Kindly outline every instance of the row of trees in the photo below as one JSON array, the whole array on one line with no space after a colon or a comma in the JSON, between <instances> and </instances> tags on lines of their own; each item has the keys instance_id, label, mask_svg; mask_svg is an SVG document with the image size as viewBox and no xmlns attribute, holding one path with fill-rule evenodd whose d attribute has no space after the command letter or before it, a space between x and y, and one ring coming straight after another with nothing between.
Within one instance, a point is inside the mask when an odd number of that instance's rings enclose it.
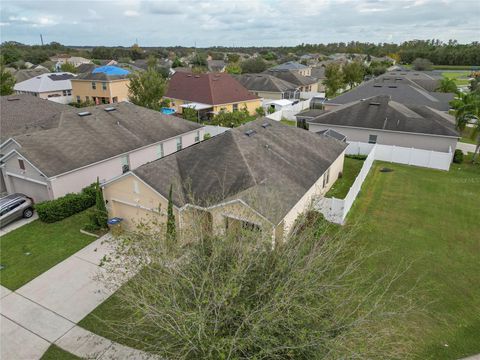
<instances>
[{"instance_id":1,"label":"row of trees","mask_svg":"<svg viewBox=\"0 0 480 360\"><path fill-rule=\"evenodd\" d=\"M332 63L327 65L325 71L325 78L324 83L327 89L326 92L327 97L334 97L338 92L340 90L348 86L352 88L356 86L362 82L365 76L370 70L361 63L356 61L354 62L348 63L342 66L337 63Z\"/></svg>"}]
</instances>

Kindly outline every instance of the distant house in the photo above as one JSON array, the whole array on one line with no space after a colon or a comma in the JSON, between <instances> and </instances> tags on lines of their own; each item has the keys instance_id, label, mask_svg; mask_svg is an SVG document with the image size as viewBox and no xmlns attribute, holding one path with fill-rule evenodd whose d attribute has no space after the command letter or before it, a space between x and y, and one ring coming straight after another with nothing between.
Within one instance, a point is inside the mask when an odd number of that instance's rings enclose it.
<instances>
[{"instance_id":1,"label":"distant house","mask_svg":"<svg viewBox=\"0 0 480 360\"><path fill-rule=\"evenodd\" d=\"M389 95L393 101L403 104L414 105L422 105L443 111L447 111L451 108L449 102L454 99L455 94L428 91L427 89L419 85L423 82L425 86L431 86L431 79L423 79L413 80L407 77L399 75L383 75L379 77L365 82L356 87L351 90L325 102L325 109L332 109L338 106L379 95Z\"/></svg>"},{"instance_id":2,"label":"distant house","mask_svg":"<svg viewBox=\"0 0 480 360\"><path fill-rule=\"evenodd\" d=\"M448 114L428 106L420 105L408 105L397 102L387 95L381 95L355 101L326 112L312 119L307 119L309 131L317 132L329 129L345 135L347 140L368 143L374 143L444 152L455 151L459 135L455 128L454 118Z\"/></svg>"},{"instance_id":3,"label":"distant house","mask_svg":"<svg viewBox=\"0 0 480 360\"><path fill-rule=\"evenodd\" d=\"M209 72L224 72L226 67L226 65L225 61L221 60L207 60L207 67Z\"/></svg>"},{"instance_id":4,"label":"distant house","mask_svg":"<svg viewBox=\"0 0 480 360\"><path fill-rule=\"evenodd\" d=\"M299 86L288 82L272 75L264 73L257 74L244 74L236 76L235 77L244 87L252 93L262 98L275 100L284 99L298 99L300 96L300 91Z\"/></svg>"},{"instance_id":5,"label":"distant house","mask_svg":"<svg viewBox=\"0 0 480 360\"><path fill-rule=\"evenodd\" d=\"M10 125L12 137L3 142L0 149L2 174L8 193L20 192L32 197L36 202L57 198L71 192L77 192L99 178L102 183L141 165L168 155L202 140L204 135L204 128L198 124L125 102L113 105L105 105L78 109L70 107L66 110L56 109L43 103L34 104L29 101L15 100L11 101L2 99L2 127L17 117L24 125L20 126ZM41 119L32 119L31 112L39 112ZM30 133L29 127L34 127Z\"/></svg>"},{"instance_id":6,"label":"distant house","mask_svg":"<svg viewBox=\"0 0 480 360\"><path fill-rule=\"evenodd\" d=\"M273 68L266 71L265 73L271 75L288 82L296 85L301 92L318 92L319 86L319 80L311 76L302 75L299 71L286 70ZM311 69L309 67L307 72L311 73Z\"/></svg>"},{"instance_id":7,"label":"distant house","mask_svg":"<svg viewBox=\"0 0 480 360\"><path fill-rule=\"evenodd\" d=\"M51 57L50 60L60 65L67 63L71 64L77 67L82 64L89 63L91 63L91 60L83 57L73 56L71 56L67 54L62 54Z\"/></svg>"},{"instance_id":8,"label":"distant house","mask_svg":"<svg viewBox=\"0 0 480 360\"><path fill-rule=\"evenodd\" d=\"M229 112L241 110L245 108L251 114L255 114L255 110L262 105L259 97L251 93L238 81L230 75L225 73L192 74L177 72L171 77L165 97L171 100L171 106L175 109L177 113L182 113L183 108L192 108L198 111L201 118L205 118L223 111Z\"/></svg>"},{"instance_id":9,"label":"distant house","mask_svg":"<svg viewBox=\"0 0 480 360\"><path fill-rule=\"evenodd\" d=\"M71 80L75 78L75 74L64 72L66 73L45 73L18 83L14 87L15 94L28 94L60 103L66 104L72 102L72 85Z\"/></svg>"},{"instance_id":10,"label":"distant house","mask_svg":"<svg viewBox=\"0 0 480 360\"><path fill-rule=\"evenodd\" d=\"M77 74L81 74L90 73L99 66L93 63L88 63L86 64L82 64L80 65L76 68Z\"/></svg>"},{"instance_id":11,"label":"distant house","mask_svg":"<svg viewBox=\"0 0 480 360\"><path fill-rule=\"evenodd\" d=\"M43 67L35 67L37 68L23 69L18 70L11 68L9 68L14 76L16 80L16 84L24 81L50 72L49 70Z\"/></svg>"},{"instance_id":12,"label":"distant house","mask_svg":"<svg viewBox=\"0 0 480 360\"><path fill-rule=\"evenodd\" d=\"M202 218L207 231L218 234L246 229L257 230L276 241L281 241L292 228L298 215L309 208L312 201L327 192L342 172L346 144L331 138L315 134L268 119L263 118L226 132L213 138L167 157L151 162L108 182L104 186L104 196L108 203L109 216L123 218L126 225L131 228L138 221L155 218L164 223L168 220L166 213L170 186L173 186L173 208L178 231L189 231L195 218Z\"/></svg>"},{"instance_id":13,"label":"distant house","mask_svg":"<svg viewBox=\"0 0 480 360\"><path fill-rule=\"evenodd\" d=\"M85 102L92 101L96 104L105 104L121 102L128 100L129 71L115 66L102 66L94 69L90 72L81 74L72 81L72 90L74 102Z\"/></svg>"},{"instance_id":14,"label":"distant house","mask_svg":"<svg viewBox=\"0 0 480 360\"><path fill-rule=\"evenodd\" d=\"M309 66L304 65L300 63L292 61L289 61L276 66L272 68L271 69L271 70L276 71L291 71L303 76L311 76L311 67Z\"/></svg>"}]
</instances>

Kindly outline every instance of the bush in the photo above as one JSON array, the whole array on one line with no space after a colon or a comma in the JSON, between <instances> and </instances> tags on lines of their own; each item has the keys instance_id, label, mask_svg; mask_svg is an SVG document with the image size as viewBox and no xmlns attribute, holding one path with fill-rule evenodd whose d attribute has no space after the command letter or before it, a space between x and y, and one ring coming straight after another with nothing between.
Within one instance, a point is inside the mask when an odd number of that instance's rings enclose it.
<instances>
[{"instance_id":1,"label":"bush","mask_svg":"<svg viewBox=\"0 0 480 360\"><path fill-rule=\"evenodd\" d=\"M345 155L346 158L349 158L359 160L366 160L367 156L368 155L359 155L361 154L356 155L352 154L353 155Z\"/></svg>"},{"instance_id":2,"label":"bush","mask_svg":"<svg viewBox=\"0 0 480 360\"><path fill-rule=\"evenodd\" d=\"M57 222L75 214L85 210L94 205L96 200L95 193L95 189L92 185L86 188L85 188L79 193L71 193L57 199L46 201L39 203L34 206L41 221L48 223Z\"/></svg>"},{"instance_id":3,"label":"bush","mask_svg":"<svg viewBox=\"0 0 480 360\"><path fill-rule=\"evenodd\" d=\"M454 153L453 162L456 163L460 164L462 163L464 159L464 155L462 151L460 149L456 149Z\"/></svg>"}]
</instances>

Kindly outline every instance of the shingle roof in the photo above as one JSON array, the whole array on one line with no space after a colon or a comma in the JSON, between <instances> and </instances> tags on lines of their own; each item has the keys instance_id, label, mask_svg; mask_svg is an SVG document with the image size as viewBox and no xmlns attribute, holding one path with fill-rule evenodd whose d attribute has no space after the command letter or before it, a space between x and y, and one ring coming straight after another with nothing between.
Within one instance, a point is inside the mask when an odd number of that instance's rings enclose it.
<instances>
[{"instance_id":1,"label":"shingle roof","mask_svg":"<svg viewBox=\"0 0 480 360\"><path fill-rule=\"evenodd\" d=\"M69 110L62 112L58 127L26 135L15 136L15 140L22 146L17 150L28 159L47 176L54 176L109 158L200 128L200 125L177 117L167 115L126 102L114 104L115 110L107 112L105 108L112 107L112 104ZM90 112L91 115L79 117L78 112Z\"/></svg>"},{"instance_id":2,"label":"shingle roof","mask_svg":"<svg viewBox=\"0 0 480 360\"><path fill-rule=\"evenodd\" d=\"M393 100L403 104L419 105L423 105L447 112L450 108L449 102L454 99L454 94L446 93L429 92L410 79L400 76L389 76L385 75L380 77L367 81L355 88L345 93L327 101L326 104L346 104L355 101L381 95L388 95Z\"/></svg>"},{"instance_id":3,"label":"shingle roof","mask_svg":"<svg viewBox=\"0 0 480 360\"><path fill-rule=\"evenodd\" d=\"M42 67L38 68L30 69L23 69L13 72L14 75L17 83L23 82L23 81L51 72L47 69Z\"/></svg>"},{"instance_id":4,"label":"shingle roof","mask_svg":"<svg viewBox=\"0 0 480 360\"><path fill-rule=\"evenodd\" d=\"M14 90L17 91L36 92L38 93L54 91L61 91L63 90L72 89L71 81L75 76L73 73L47 73L39 75L19 83L14 86Z\"/></svg>"},{"instance_id":5,"label":"shingle roof","mask_svg":"<svg viewBox=\"0 0 480 360\"><path fill-rule=\"evenodd\" d=\"M223 70L225 68L226 64L224 60L207 60L207 66L209 71L214 72L219 72Z\"/></svg>"},{"instance_id":6,"label":"shingle roof","mask_svg":"<svg viewBox=\"0 0 480 360\"><path fill-rule=\"evenodd\" d=\"M85 64L80 64L76 69L78 74L87 73L91 73L97 66L96 64L92 63L83 63Z\"/></svg>"},{"instance_id":7,"label":"shingle roof","mask_svg":"<svg viewBox=\"0 0 480 360\"><path fill-rule=\"evenodd\" d=\"M294 71L286 70L280 70L268 69L265 73L272 75L279 78L296 85L301 86L310 85L315 83L319 80L310 76L304 76Z\"/></svg>"},{"instance_id":8,"label":"shingle roof","mask_svg":"<svg viewBox=\"0 0 480 360\"><path fill-rule=\"evenodd\" d=\"M281 79L269 74L262 73L258 74L245 74L236 76L236 79L246 88L251 91L283 92L288 91L293 91L298 88L298 86L282 79Z\"/></svg>"},{"instance_id":9,"label":"shingle roof","mask_svg":"<svg viewBox=\"0 0 480 360\"><path fill-rule=\"evenodd\" d=\"M27 94L21 94L17 95L3 96L0 99L0 144L9 138L14 136L57 127L59 123L61 112L72 108L71 107Z\"/></svg>"},{"instance_id":10,"label":"shingle roof","mask_svg":"<svg viewBox=\"0 0 480 360\"><path fill-rule=\"evenodd\" d=\"M96 81L111 81L115 80L128 79L128 75L110 75L103 73L95 73L89 72L87 73L83 73L78 75L73 81L81 80Z\"/></svg>"},{"instance_id":11,"label":"shingle roof","mask_svg":"<svg viewBox=\"0 0 480 360\"><path fill-rule=\"evenodd\" d=\"M297 128L284 125L266 118L262 118L226 132L211 139L135 169L134 173L166 197L171 183L174 187L173 201L178 208L190 202L202 207L240 198L276 225L311 187L347 147L344 143ZM254 130L253 136L246 136L246 130Z\"/></svg>"},{"instance_id":12,"label":"shingle roof","mask_svg":"<svg viewBox=\"0 0 480 360\"><path fill-rule=\"evenodd\" d=\"M426 106L410 105L405 105L392 100L388 95L381 95L343 105L317 117L307 122L312 123L345 126L393 131L406 132L457 137L458 133L455 128L453 117L445 113Z\"/></svg>"},{"instance_id":13,"label":"shingle roof","mask_svg":"<svg viewBox=\"0 0 480 360\"><path fill-rule=\"evenodd\" d=\"M290 61L276 66L271 69L274 70L300 70L307 69L308 67L300 63L292 61Z\"/></svg>"},{"instance_id":14,"label":"shingle roof","mask_svg":"<svg viewBox=\"0 0 480 360\"><path fill-rule=\"evenodd\" d=\"M225 73L212 73L195 75L180 72L176 72L170 80L167 92L165 96L170 98L197 102L212 105L232 103L258 99L258 97L252 94L230 75Z\"/></svg>"}]
</instances>

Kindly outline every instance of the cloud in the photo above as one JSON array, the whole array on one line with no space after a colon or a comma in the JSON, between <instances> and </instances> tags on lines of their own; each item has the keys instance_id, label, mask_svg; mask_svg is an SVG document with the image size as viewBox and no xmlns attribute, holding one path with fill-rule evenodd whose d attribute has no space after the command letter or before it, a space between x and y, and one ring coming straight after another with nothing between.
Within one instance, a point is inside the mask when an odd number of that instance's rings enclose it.
<instances>
[{"instance_id":1,"label":"cloud","mask_svg":"<svg viewBox=\"0 0 480 360\"><path fill-rule=\"evenodd\" d=\"M125 16L130 17L136 17L140 16L139 12L138 12L134 10L125 10L124 13Z\"/></svg>"}]
</instances>

